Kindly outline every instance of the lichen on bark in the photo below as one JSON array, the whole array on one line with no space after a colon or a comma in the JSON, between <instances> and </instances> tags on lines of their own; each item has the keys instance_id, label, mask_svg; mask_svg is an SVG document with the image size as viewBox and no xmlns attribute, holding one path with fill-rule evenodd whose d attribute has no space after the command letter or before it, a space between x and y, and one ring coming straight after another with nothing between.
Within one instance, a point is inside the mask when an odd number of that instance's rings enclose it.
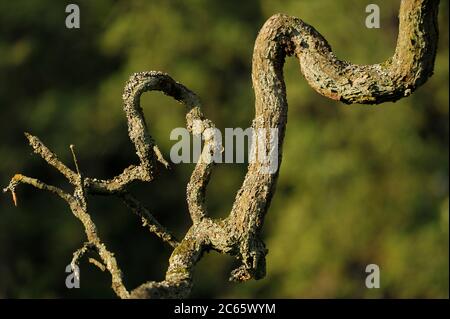
<instances>
[{"instance_id":1,"label":"lichen on bark","mask_svg":"<svg viewBox=\"0 0 450 319\"><path fill-rule=\"evenodd\" d=\"M216 220L209 217L205 203L206 191L214 165L212 161L198 161L187 186L186 196L192 224L183 239L179 240L157 221L147 208L137 199L127 191L127 186L135 181L152 182L157 176L158 170L169 165L151 135L140 105L140 96L146 91L160 91L183 104L186 111L186 126L190 132L200 134L208 129L214 128L214 124L203 115L199 98L193 92L164 73L152 71L133 74L127 83L122 98L127 121L129 137L135 147L139 162L138 166L130 165L119 175L107 180L85 177L78 171L73 171L60 161L55 154L33 135L26 133L29 142L35 153L65 176L74 188L72 195L57 187L46 184L36 179L16 174L4 190L11 193L16 204L17 199L15 190L19 184L27 184L53 193L66 201L73 214L84 226L87 242L75 253L71 264L75 265L88 249L95 251L102 262L91 260L94 264L110 273L114 292L121 298L184 298L189 296L193 283L193 269L206 251L213 250L234 256L241 261L241 265L231 272L230 280L239 281L264 278L266 272L265 257L268 252L261 238L261 229L272 198L274 194L279 171L267 172L258 161L250 163L242 185L237 194L230 213L226 218ZM357 65L338 59L323 36L311 26L297 18L281 14L277 14L268 19L258 34L253 53L252 78L255 95L255 117L251 126L255 129L276 129L278 133L278 149L277 168L281 165L283 141L287 119L287 102L283 71L286 56L295 56L299 61L301 71L312 88L326 97L346 103L376 104L400 99L411 94L432 75L438 36L437 24L438 0L402 0L399 14L399 34L394 55L383 63L371 65ZM173 248L165 278L162 282L146 282L132 290L128 290L123 283L122 274L114 255L101 240L88 210L88 195L106 195L119 197L142 221L144 226ZM202 153L208 152L217 145L212 135L206 140Z\"/></svg>"}]
</instances>

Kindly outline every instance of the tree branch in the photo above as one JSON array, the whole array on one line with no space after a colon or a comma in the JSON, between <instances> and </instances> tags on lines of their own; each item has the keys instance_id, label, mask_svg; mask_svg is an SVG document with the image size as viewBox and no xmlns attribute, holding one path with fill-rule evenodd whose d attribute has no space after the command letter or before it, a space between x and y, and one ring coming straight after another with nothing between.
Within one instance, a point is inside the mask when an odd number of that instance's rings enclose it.
<instances>
[{"instance_id":1,"label":"tree branch","mask_svg":"<svg viewBox=\"0 0 450 319\"><path fill-rule=\"evenodd\" d=\"M157 176L157 162L169 167L149 132L140 104L140 96L147 91L160 91L185 105L187 127L192 134L206 134L208 130L214 128L214 124L203 116L198 97L188 89L164 73L151 71L133 74L126 85L123 95L124 109L128 123L128 132L140 162L138 166L129 166L119 175L108 180L82 177L78 168L77 174L60 162L57 158L36 136L26 135L35 152L64 175L75 188L73 196L65 193L60 189L22 175L15 175L6 190L11 192L16 203L15 187L21 182L56 194L68 203L74 215L82 222L89 242L74 254L73 264L84 254L88 247L94 247L112 277L112 287L120 298L182 298L188 296L192 287L194 266L206 252L212 249L224 254L229 254L239 259L243 264L232 271L230 279L237 281L262 278L265 274L265 258L267 251L260 234L264 219L274 193L279 171L268 173L261 161L250 162L242 185L236 196L231 212L225 219L214 220L208 217L205 201L206 191L214 163L205 159L219 146L212 135L208 137L202 151L202 158L197 163L189 181L186 192L189 211L193 224L180 242L157 221L141 203L125 190L134 181L151 182ZM278 140L278 168L281 164L281 155L287 117L286 91L282 70L286 56L294 55L299 59L301 71L312 88L326 97L346 103L376 104L388 101L394 101L409 95L432 75L437 43L437 24L438 0L402 0L399 15L399 34L394 55L383 63L371 65L357 65L338 59L325 39L311 26L297 18L279 14L272 16L261 29L255 42L252 70L256 114L252 125L253 129L276 130ZM140 217L147 228L173 247L165 279L160 282L146 282L130 292L123 285L121 273L113 253L109 252L98 236L95 225L87 211L86 194L117 195ZM266 141L266 149L272 145Z\"/></svg>"}]
</instances>

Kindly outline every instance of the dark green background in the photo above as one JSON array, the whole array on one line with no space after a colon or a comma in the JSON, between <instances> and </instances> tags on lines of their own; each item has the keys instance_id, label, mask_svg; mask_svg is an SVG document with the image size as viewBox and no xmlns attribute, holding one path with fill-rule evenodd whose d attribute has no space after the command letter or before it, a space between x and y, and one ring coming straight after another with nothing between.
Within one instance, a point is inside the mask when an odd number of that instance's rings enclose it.
<instances>
[{"instance_id":1,"label":"dark green background","mask_svg":"<svg viewBox=\"0 0 450 319\"><path fill-rule=\"evenodd\" d=\"M251 56L257 32L267 18L278 11L296 16L312 25L324 35L340 58L363 64L381 62L394 53L399 1L362 0L218 1L195 0L191 1L76 1L81 10L81 29L65 29L65 1L35 0L0 1L0 183L6 186L13 174L19 172L68 189L67 181L31 152L22 133L28 131L38 136L68 164L73 167L68 144L75 144L82 171L90 177L109 178L138 160L128 139L121 98L124 83L132 72L151 70L165 71L201 96L206 115L222 130L226 127L249 127L254 113L251 80ZM440 39L434 76L409 98L379 106L348 106L327 99L314 92L302 77L296 60L288 59L285 70L289 107L289 117L280 176L276 194L264 227L264 235L269 251L266 279L240 284L228 283L228 274L235 262L231 257L210 253L196 267L193 297L448 297L448 232L449 228L448 165L449 122L448 117L448 1L442 1L439 17ZM0 298L11 297L113 297L109 276L83 260L81 264L81 288L69 290L65 287L65 267L85 239L82 227L63 202L54 196L23 186L18 190L19 208L14 208L9 194L0 196ZM117 257L130 290L146 280L162 280L166 267L170 249L140 226L139 220L118 199L92 198L90 208L101 236ZM164 224L181 237L189 225L185 196L185 189L193 164L176 165L155 183L133 185L132 190ZM161 93L146 93L141 100L151 132L167 157L173 141L169 141L170 130L184 125L184 109ZM216 167L208 192L208 209L215 217L227 216L246 169L244 164L223 164ZM381 29L367 29L364 24L366 4L377 3L381 9ZM377 263L381 270L381 289L365 289L365 265Z\"/></svg>"}]
</instances>

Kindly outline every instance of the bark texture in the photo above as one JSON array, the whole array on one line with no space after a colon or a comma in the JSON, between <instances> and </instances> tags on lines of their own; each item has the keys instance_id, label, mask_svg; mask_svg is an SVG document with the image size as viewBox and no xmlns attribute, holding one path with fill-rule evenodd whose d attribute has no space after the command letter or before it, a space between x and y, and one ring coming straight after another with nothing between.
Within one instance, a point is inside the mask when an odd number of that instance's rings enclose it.
<instances>
[{"instance_id":1,"label":"bark texture","mask_svg":"<svg viewBox=\"0 0 450 319\"><path fill-rule=\"evenodd\" d=\"M214 163L205 159L217 145L213 135L207 136L201 159L197 163L187 187L187 199L192 225L182 240L178 240L156 220L149 210L127 191L127 186L134 181L151 182L156 178L158 169L168 165L150 134L140 104L140 96L147 91L160 91L177 100L185 106L187 128L194 134L203 134L215 125L202 114L199 98L194 93L164 73L151 71L132 75L126 85L123 96L124 109L128 123L128 132L140 161L139 166L129 166L119 175L108 180L84 177L78 169L74 150L71 145L77 171L73 171L64 164L37 137L25 133L35 153L64 175L75 188L72 195L57 187L46 184L38 180L18 174L13 177L5 192L11 192L15 204L17 200L15 189L20 184L28 184L55 194L66 201L75 217L79 219L85 228L87 242L75 252L72 263L76 264L87 250L96 251L101 262L92 260L99 268L108 270L111 275L113 289L119 298L183 298L189 295L193 282L193 268L206 251L213 250L234 256L241 261L241 266L231 272L230 280L241 281L265 277L265 258L267 250L260 236L264 218L275 190L278 172L268 173L259 161L249 164L247 173L228 217L218 220L209 218L205 204L205 194ZM294 55L299 61L301 71L312 88L326 97L346 103L378 104L387 101L394 101L409 95L429 78L433 71L438 35L437 24L438 0L402 0L399 15L399 34L394 55L383 63L371 65L357 65L338 59L327 42L315 29L298 18L277 14L268 19L260 31L255 43L252 70L252 78L255 95L255 117L251 126L256 129L278 129L278 168L281 164L282 147L287 117L287 102L283 73L284 57ZM173 248L165 280L161 282L146 282L134 289L128 290L123 283L121 272L113 253L108 250L97 234L96 227L88 211L88 195L108 195L120 197L134 213L142 219L143 225Z\"/></svg>"}]
</instances>

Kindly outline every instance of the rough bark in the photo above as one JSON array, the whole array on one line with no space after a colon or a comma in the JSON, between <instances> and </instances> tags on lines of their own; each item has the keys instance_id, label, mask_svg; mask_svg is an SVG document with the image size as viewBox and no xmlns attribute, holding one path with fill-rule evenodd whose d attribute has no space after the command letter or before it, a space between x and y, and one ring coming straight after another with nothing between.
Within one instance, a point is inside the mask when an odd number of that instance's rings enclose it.
<instances>
[{"instance_id":1,"label":"rough bark","mask_svg":"<svg viewBox=\"0 0 450 319\"><path fill-rule=\"evenodd\" d=\"M83 177L80 171L75 172L62 163L36 136L26 135L34 151L64 175L75 188L74 193L69 194L56 187L45 184L41 181L18 174L14 176L5 191L11 191L15 204L17 199L15 191L18 184L23 183L54 193L67 202L74 215L83 223L88 241L74 253L73 264L89 249L96 251L102 262L92 261L96 265L109 271L112 278L112 287L119 298L180 298L188 296L192 287L193 268L206 251L213 250L234 256L243 264L232 272L230 279L238 281L263 278L265 274L265 257L268 251L260 237L261 228L275 190L278 172L268 173L259 161L250 164L229 216L223 219L215 220L209 218L205 204L205 194L214 163L202 160L197 163L187 187L187 202L193 224L180 242L167 231L139 201L127 192L127 186L134 181L150 182L154 180L160 167L158 163L168 166L149 132L139 101L141 94L147 91L160 91L184 104L186 111L187 128L194 134L201 134L215 125L202 114L199 99L193 92L163 73L151 71L134 74L127 83L123 94L124 108L128 123L129 135L140 161L140 165L127 167L120 175L108 180ZM326 97L346 103L378 104L388 101L394 101L409 95L432 75L438 36L437 24L438 0L402 0L399 15L399 34L394 55L383 63L371 65L356 65L338 59L325 39L311 26L296 18L280 14L275 15L268 19L258 34L254 47L252 77L255 94L255 116L252 127L256 129L278 129L278 168L281 164L282 147L287 117L287 100L282 68L286 56L295 55L300 63L301 71L312 88ZM147 228L174 248L170 258L165 280L161 282L147 282L130 291L124 286L121 273L113 253L109 252L98 236L95 225L88 212L88 195L112 195L120 197L142 220ZM202 155L202 159L217 145L213 135L206 140Z\"/></svg>"}]
</instances>

